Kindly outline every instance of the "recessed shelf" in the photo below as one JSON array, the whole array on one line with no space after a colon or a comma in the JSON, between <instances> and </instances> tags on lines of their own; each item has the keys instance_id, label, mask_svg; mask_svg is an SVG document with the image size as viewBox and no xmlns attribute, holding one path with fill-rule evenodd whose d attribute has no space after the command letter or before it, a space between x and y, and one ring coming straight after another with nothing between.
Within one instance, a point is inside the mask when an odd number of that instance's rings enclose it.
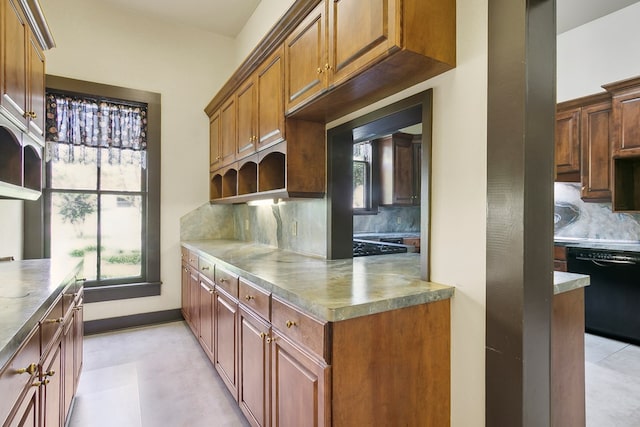
<instances>
[{"instance_id":1,"label":"recessed shelf","mask_svg":"<svg viewBox=\"0 0 640 427\"><path fill-rule=\"evenodd\" d=\"M234 169L228 169L222 177L222 196L224 197L237 196L237 171Z\"/></svg>"},{"instance_id":2,"label":"recessed shelf","mask_svg":"<svg viewBox=\"0 0 640 427\"><path fill-rule=\"evenodd\" d=\"M627 157L623 158L614 158L614 174L613 211L619 212L623 211L630 212L636 212L640 211L640 157Z\"/></svg>"},{"instance_id":3,"label":"recessed shelf","mask_svg":"<svg viewBox=\"0 0 640 427\"><path fill-rule=\"evenodd\" d=\"M258 167L257 163L249 161L242 165L238 172L238 195L249 194L257 192L257 183L258 179L257 175Z\"/></svg>"},{"instance_id":4,"label":"recessed shelf","mask_svg":"<svg viewBox=\"0 0 640 427\"><path fill-rule=\"evenodd\" d=\"M20 142L12 132L3 127L0 127L0 181L18 186L22 186L22 148Z\"/></svg>"},{"instance_id":5,"label":"recessed shelf","mask_svg":"<svg viewBox=\"0 0 640 427\"><path fill-rule=\"evenodd\" d=\"M258 172L259 172L258 183L259 192L268 191L285 188L285 154L274 151L265 156L260 162Z\"/></svg>"},{"instance_id":6,"label":"recessed shelf","mask_svg":"<svg viewBox=\"0 0 640 427\"><path fill-rule=\"evenodd\" d=\"M210 199L212 200L222 198L222 176L219 174L214 174L211 179L210 186Z\"/></svg>"},{"instance_id":7,"label":"recessed shelf","mask_svg":"<svg viewBox=\"0 0 640 427\"><path fill-rule=\"evenodd\" d=\"M34 190L40 191L42 187L42 160L37 150L33 147L25 144L23 153L24 159L24 187Z\"/></svg>"}]
</instances>

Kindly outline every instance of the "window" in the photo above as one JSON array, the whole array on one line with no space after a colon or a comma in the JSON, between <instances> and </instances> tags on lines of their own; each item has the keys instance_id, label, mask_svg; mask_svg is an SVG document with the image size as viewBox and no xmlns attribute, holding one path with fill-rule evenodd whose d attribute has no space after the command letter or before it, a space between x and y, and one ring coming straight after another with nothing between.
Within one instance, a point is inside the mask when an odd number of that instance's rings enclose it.
<instances>
[{"instance_id":1,"label":"window","mask_svg":"<svg viewBox=\"0 0 640 427\"><path fill-rule=\"evenodd\" d=\"M354 213L362 213L372 211L372 176L371 172L372 154L372 145L369 141L358 143L353 145L353 205Z\"/></svg>"},{"instance_id":2,"label":"window","mask_svg":"<svg viewBox=\"0 0 640 427\"><path fill-rule=\"evenodd\" d=\"M47 77L47 153L45 187L43 192L44 216L44 254L54 259L70 257L83 258L87 302L155 295L160 293L159 207L160 143L160 96L156 94L54 77Z\"/></svg>"}]
</instances>

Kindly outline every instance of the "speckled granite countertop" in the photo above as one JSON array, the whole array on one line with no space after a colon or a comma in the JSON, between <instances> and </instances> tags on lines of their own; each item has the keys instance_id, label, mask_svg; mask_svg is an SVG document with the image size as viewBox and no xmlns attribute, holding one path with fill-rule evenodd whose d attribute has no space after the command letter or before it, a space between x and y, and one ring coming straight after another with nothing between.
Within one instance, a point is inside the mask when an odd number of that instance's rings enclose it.
<instances>
[{"instance_id":1,"label":"speckled granite countertop","mask_svg":"<svg viewBox=\"0 0 640 427\"><path fill-rule=\"evenodd\" d=\"M558 294L587 286L590 284L590 276L581 274L554 271L554 294Z\"/></svg>"},{"instance_id":2,"label":"speckled granite countertop","mask_svg":"<svg viewBox=\"0 0 640 427\"><path fill-rule=\"evenodd\" d=\"M580 239L567 239L557 238L553 240L556 246L560 246L582 248L597 249L617 251L640 252L640 242L626 241L612 241L602 240Z\"/></svg>"},{"instance_id":3,"label":"speckled granite countertop","mask_svg":"<svg viewBox=\"0 0 640 427\"><path fill-rule=\"evenodd\" d=\"M187 249L199 251L201 256L209 257L216 264L266 289L321 319L329 321L338 321L409 306L452 298L454 287L419 280L420 270L419 254L400 254L360 257L346 260L327 260L285 251L265 245L230 240L182 241Z\"/></svg>"},{"instance_id":4,"label":"speckled granite countertop","mask_svg":"<svg viewBox=\"0 0 640 427\"><path fill-rule=\"evenodd\" d=\"M50 259L0 262L0 368L8 361L64 288L67 283L73 278L81 264L78 260L52 263Z\"/></svg>"}]
</instances>

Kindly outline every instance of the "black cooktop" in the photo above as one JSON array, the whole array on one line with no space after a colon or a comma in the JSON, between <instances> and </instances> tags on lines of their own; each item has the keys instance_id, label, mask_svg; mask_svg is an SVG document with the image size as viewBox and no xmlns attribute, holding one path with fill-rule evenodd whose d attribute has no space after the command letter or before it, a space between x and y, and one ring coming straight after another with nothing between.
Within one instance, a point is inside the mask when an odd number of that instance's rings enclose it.
<instances>
[{"instance_id":1,"label":"black cooktop","mask_svg":"<svg viewBox=\"0 0 640 427\"><path fill-rule=\"evenodd\" d=\"M381 242L377 242L357 240L353 240L353 257L390 254L401 253L405 253L408 251L406 246Z\"/></svg>"}]
</instances>

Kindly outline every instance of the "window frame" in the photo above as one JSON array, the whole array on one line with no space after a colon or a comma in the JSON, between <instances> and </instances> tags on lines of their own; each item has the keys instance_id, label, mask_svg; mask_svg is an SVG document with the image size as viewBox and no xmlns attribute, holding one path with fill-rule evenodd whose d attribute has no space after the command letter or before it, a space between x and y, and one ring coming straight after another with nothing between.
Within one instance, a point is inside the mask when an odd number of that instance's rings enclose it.
<instances>
[{"instance_id":1,"label":"window frame","mask_svg":"<svg viewBox=\"0 0 640 427\"><path fill-rule=\"evenodd\" d=\"M146 176L147 194L145 206L143 206L142 240L143 254L142 276L133 281L122 279L112 279L94 283L88 282L85 287L85 302L95 302L161 295L160 266L160 236L161 114L161 94L56 76L46 75L46 89L73 95L85 95L89 97L101 97L118 100L147 104L147 171ZM52 189L43 188L44 196L39 199L39 205L25 206L25 225L34 224L35 228L40 230L39 236L35 233L25 234L25 257L50 257L50 202ZM46 165L47 173L50 173L50 165ZM91 191L80 190L91 195ZM106 190L101 194L109 194ZM39 218L41 226L37 224Z\"/></svg>"}]
</instances>

